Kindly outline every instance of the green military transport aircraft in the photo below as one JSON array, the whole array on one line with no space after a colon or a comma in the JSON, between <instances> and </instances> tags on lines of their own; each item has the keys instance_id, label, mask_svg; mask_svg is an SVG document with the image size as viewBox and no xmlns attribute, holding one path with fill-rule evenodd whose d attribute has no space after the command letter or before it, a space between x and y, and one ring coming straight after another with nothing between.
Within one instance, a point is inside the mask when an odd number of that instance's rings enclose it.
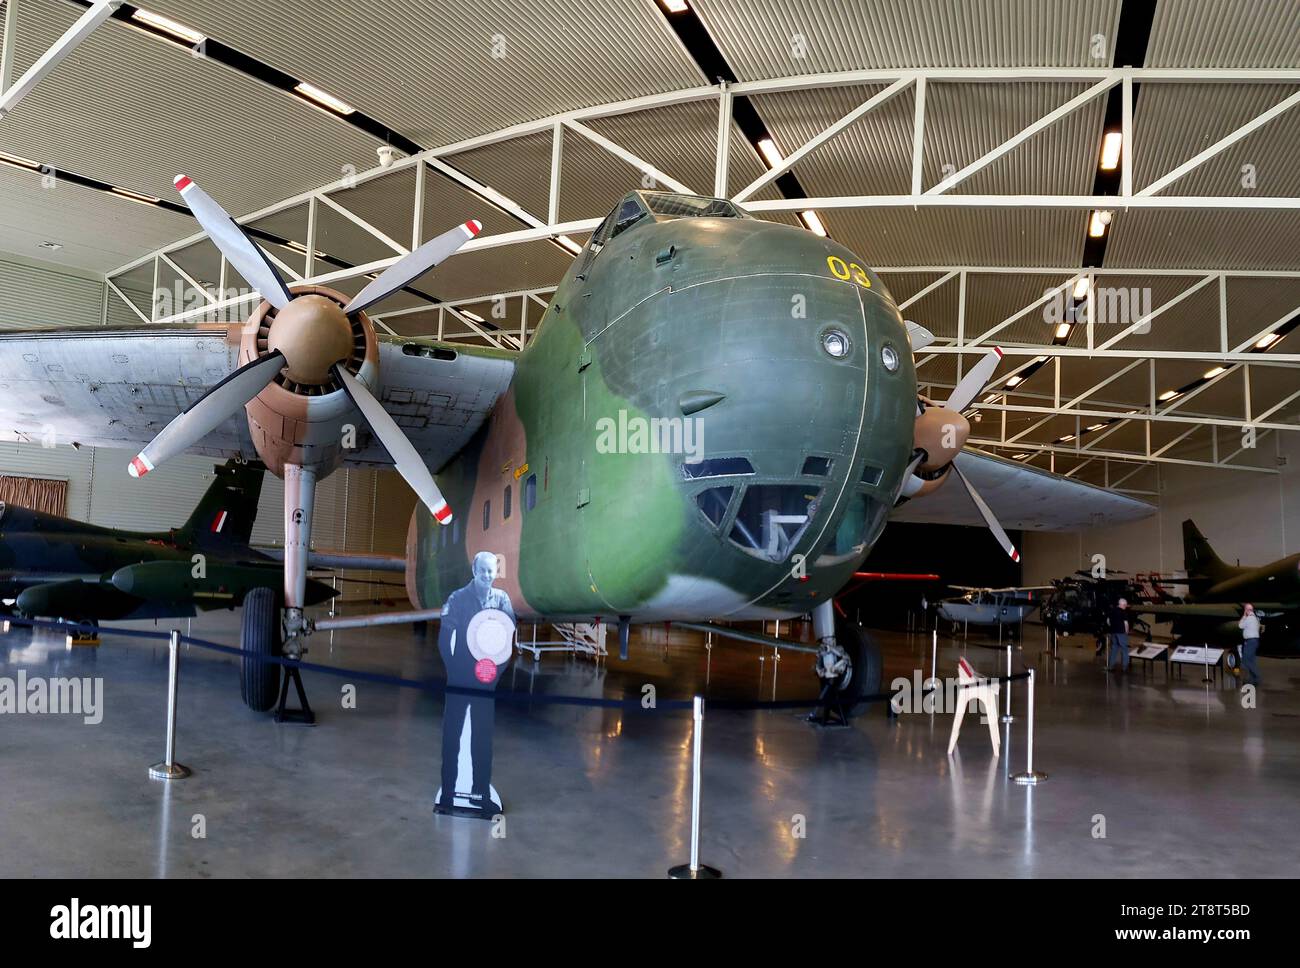
<instances>
[{"instance_id":1,"label":"green military transport aircraft","mask_svg":"<svg viewBox=\"0 0 1300 968\"><path fill-rule=\"evenodd\" d=\"M254 242L187 177L176 184L217 247L265 299L242 327L201 324L181 330L31 333L13 339L23 353L0 354L0 408L14 428L101 446L146 446L130 464L135 477L185 449L261 458L285 483L285 583L272 609L269 590L254 590L245 609L244 648L299 656L313 626L302 610L315 483L339 466L395 466L421 499L407 532L407 589L415 607L434 610L469 579L477 552L497 555L499 580L520 618L617 622L624 648L631 623L813 616L821 673L846 695L877 689L880 655L859 628L835 617L833 604L901 502L946 508L950 491L1018 559L995 514L1011 513L1022 528L1117 523L1152 512L1145 503L963 448L970 427L964 415L1002 358L997 349L979 359L942 404L919 396L912 354L933 337L904 319L882 280L845 246L801 229L752 217L727 199L636 191L618 202L566 272L533 339L520 352L456 342L378 337L366 311L465 245L478 247L479 222L467 221L400 258L352 298L317 285L288 287ZM996 492L986 502L975 489L987 480ZM152 407L142 414L142 387Z\"/></svg>"}]
</instances>

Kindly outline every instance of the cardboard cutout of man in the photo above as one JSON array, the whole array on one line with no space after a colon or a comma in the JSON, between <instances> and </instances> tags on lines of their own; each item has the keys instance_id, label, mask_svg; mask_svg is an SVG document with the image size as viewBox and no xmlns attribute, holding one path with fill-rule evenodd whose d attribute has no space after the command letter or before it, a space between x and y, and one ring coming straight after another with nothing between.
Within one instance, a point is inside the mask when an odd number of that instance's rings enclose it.
<instances>
[{"instance_id":1,"label":"cardboard cutout of man","mask_svg":"<svg viewBox=\"0 0 1300 968\"><path fill-rule=\"evenodd\" d=\"M483 550L474 557L472 581L451 594L442 608L438 648L446 669L448 686L475 690L473 694L449 691L445 695L442 749L441 786L436 799L435 812L490 818L501 812L501 802L491 785L492 741L495 707L494 693L502 670L513 654L514 611L507 593L492 586L498 575L497 555Z\"/></svg>"}]
</instances>

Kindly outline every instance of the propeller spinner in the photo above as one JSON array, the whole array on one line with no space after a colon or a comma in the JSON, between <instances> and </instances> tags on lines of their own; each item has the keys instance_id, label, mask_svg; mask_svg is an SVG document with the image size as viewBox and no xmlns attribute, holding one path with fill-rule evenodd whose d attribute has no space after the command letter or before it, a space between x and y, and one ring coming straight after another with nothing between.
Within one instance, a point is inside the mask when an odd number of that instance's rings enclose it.
<instances>
[{"instance_id":1,"label":"propeller spinner","mask_svg":"<svg viewBox=\"0 0 1300 968\"><path fill-rule=\"evenodd\" d=\"M902 494L903 498L918 497L932 492L944 482L952 471L964 487L987 526L1012 560L1018 562L1021 556L1008 536L972 483L961 471L956 462L970 434L970 423L962 412L968 408L987 383L1003 356L1002 350L995 347L963 376L946 402L937 405L918 397L914 442L915 454L907 470Z\"/></svg>"}]
</instances>

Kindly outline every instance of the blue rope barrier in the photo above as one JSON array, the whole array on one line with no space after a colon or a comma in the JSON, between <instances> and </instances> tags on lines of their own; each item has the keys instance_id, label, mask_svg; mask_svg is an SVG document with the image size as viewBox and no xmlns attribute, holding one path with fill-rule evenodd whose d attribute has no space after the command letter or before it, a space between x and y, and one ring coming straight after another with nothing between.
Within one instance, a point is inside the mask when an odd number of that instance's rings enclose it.
<instances>
[{"instance_id":1,"label":"blue rope barrier","mask_svg":"<svg viewBox=\"0 0 1300 968\"><path fill-rule=\"evenodd\" d=\"M653 706L645 707L639 696L623 699L528 693L516 691L501 692L451 685L437 676L423 681L380 673L331 666L279 656L262 655L243 649L182 634L179 641L198 647L235 656L249 656L281 666L398 687L418 689L439 697L448 693L487 697L499 701L527 704L538 703L648 711L663 709L684 710L693 708L693 699L657 700ZM707 699L709 708L730 710L791 709L821 707L823 703L819 696L801 699L764 701L756 700ZM9 619L12 624L43 628L84 631L90 626L80 623L49 622L15 617ZM130 637L169 640L171 632L113 628L100 633ZM892 691L860 696L852 705L891 700L895 695ZM981 678L977 681L1006 682L1029 678L1028 671L1007 676Z\"/></svg>"}]
</instances>

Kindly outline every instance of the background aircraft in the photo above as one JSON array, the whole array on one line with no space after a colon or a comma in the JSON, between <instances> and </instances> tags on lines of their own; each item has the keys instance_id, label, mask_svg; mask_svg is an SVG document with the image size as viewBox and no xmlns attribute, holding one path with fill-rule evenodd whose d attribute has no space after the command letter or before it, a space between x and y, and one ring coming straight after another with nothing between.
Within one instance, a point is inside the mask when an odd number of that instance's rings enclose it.
<instances>
[{"instance_id":1,"label":"background aircraft","mask_svg":"<svg viewBox=\"0 0 1300 968\"><path fill-rule=\"evenodd\" d=\"M920 326L907 327L884 283L843 245L792 226L755 219L725 199L652 192L631 192L603 221L565 274L532 341L519 355L470 344L378 338L365 310L433 267L479 230L475 221L457 227L401 258L352 298L321 287L288 287L255 244L188 178L176 184L214 243L265 299L242 328L22 334L22 353L0 359L0 405L16 429L39 432L49 425L70 440L105 446L146 445L130 467L138 477L169 456L189 449L259 455L285 482L285 582L281 596L256 588L245 603L242 647L257 653L300 652L312 627L302 612L315 483L343 463L393 464L421 498L408 531L406 582L410 601L429 610L467 582L475 553L493 551L504 564L499 580L521 618L618 622L622 642L635 621L783 618L811 613L823 653L833 653L845 690L874 691L880 680L880 653L857 626L835 617L831 599L850 581L901 499L911 508L957 477L976 513L1013 559L1019 555L973 481L989 472L1009 506L1068 507L1113 523L1151 513L1145 503L963 449L970 427L963 413L998 366L1000 350L973 364L944 404L918 397L912 352L932 339ZM178 415L158 406L144 420L123 379L167 389L205 388L201 397ZM239 368L214 385L208 374L223 336L238 347ZM95 393L61 376L85 373ZM270 666L251 660L244 675ZM405 418L400 429L384 404Z\"/></svg>"},{"instance_id":2,"label":"background aircraft","mask_svg":"<svg viewBox=\"0 0 1300 968\"><path fill-rule=\"evenodd\" d=\"M1119 572L1109 571L1106 577L1095 577L1090 572L1081 570L1073 575L1053 581L1052 590L1044 599L1040 610L1045 625L1061 634L1084 634L1093 636L1099 648L1108 633L1110 613L1122 596L1130 605L1130 628L1144 632L1148 640L1152 634L1150 625L1138 617L1140 603L1150 598L1143 586Z\"/></svg>"},{"instance_id":3,"label":"background aircraft","mask_svg":"<svg viewBox=\"0 0 1300 968\"><path fill-rule=\"evenodd\" d=\"M1294 657L1300 654L1300 552L1260 566L1234 566L1223 562L1190 518L1183 522L1184 561L1187 578L1175 580L1188 585L1190 593L1183 603L1142 604L1138 610L1156 617L1157 621L1171 621L1174 634L1190 641L1211 642L1232 646L1241 643L1241 632L1237 625L1246 602L1253 603L1261 621L1260 655L1276 657Z\"/></svg>"},{"instance_id":4,"label":"background aircraft","mask_svg":"<svg viewBox=\"0 0 1300 968\"><path fill-rule=\"evenodd\" d=\"M936 604L939 615L952 622L980 625L1017 625L1041 605L1041 593L1052 586L1017 587L994 589L950 586L965 593L961 596L946 598Z\"/></svg>"},{"instance_id":5,"label":"background aircraft","mask_svg":"<svg viewBox=\"0 0 1300 968\"><path fill-rule=\"evenodd\" d=\"M277 588L283 583L282 565L248 547L265 470L264 466L233 461L214 468L216 477L183 527L155 533L119 531L17 507L0 505L0 599L15 600L14 608L27 617L51 617L95 624L103 620L191 617L196 611L236 607L253 588ZM313 604L325 601L335 593L330 586L311 580L308 597Z\"/></svg>"}]
</instances>

